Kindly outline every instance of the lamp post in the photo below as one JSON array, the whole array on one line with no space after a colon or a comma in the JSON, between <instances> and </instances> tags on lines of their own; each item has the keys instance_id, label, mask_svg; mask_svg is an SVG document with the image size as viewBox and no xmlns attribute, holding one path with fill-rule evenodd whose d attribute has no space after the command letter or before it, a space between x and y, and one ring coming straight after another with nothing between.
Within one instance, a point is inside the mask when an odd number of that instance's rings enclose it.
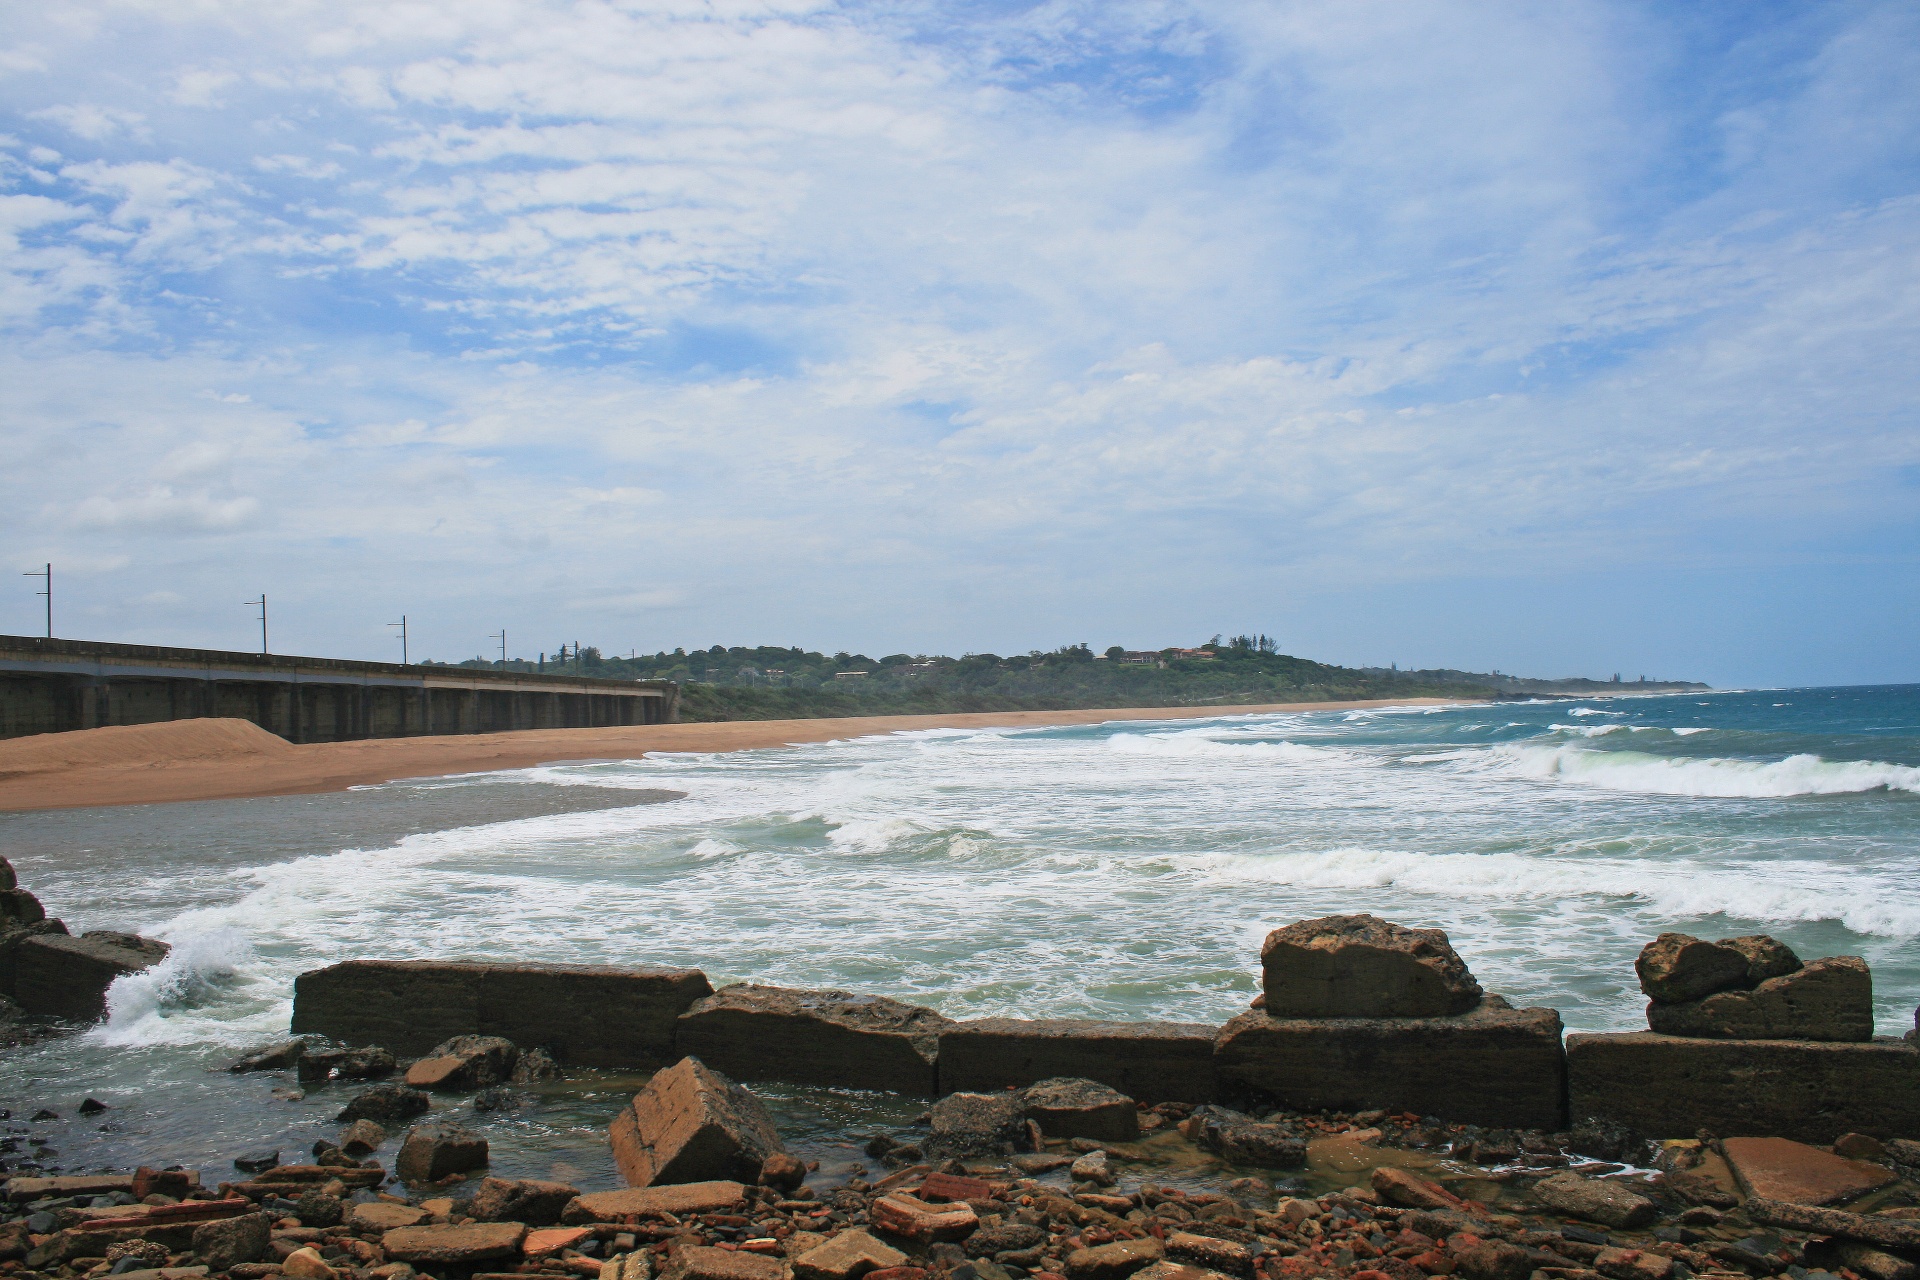
<instances>
[{"instance_id":1,"label":"lamp post","mask_svg":"<svg viewBox=\"0 0 1920 1280\"><path fill-rule=\"evenodd\" d=\"M41 577L45 580L45 589L34 594L46 597L46 638L53 639L52 606L52 596L51 587L52 581L51 566L48 562L42 571L23 573L22 576Z\"/></svg>"},{"instance_id":2,"label":"lamp post","mask_svg":"<svg viewBox=\"0 0 1920 1280\"><path fill-rule=\"evenodd\" d=\"M264 590L259 600L242 602L250 606L256 606L260 609L259 620L261 627L261 651L264 656L269 653L268 640L268 623L267 596Z\"/></svg>"},{"instance_id":3,"label":"lamp post","mask_svg":"<svg viewBox=\"0 0 1920 1280\"><path fill-rule=\"evenodd\" d=\"M399 622L386 624L391 628L397 627L400 633L399 638L402 648L402 666L410 665L408 655L408 624L407 615L403 615Z\"/></svg>"}]
</instances>

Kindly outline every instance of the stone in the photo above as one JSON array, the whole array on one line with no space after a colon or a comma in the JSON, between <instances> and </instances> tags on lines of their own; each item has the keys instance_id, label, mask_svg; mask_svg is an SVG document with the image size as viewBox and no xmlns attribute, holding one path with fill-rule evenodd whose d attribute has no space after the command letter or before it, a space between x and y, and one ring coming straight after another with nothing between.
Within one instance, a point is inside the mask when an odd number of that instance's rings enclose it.
<instances>
[{"instance_id":1,"label":"stone","mask_svg":"<svg viewBox=\"0 0 1920 1280\"><path fill-rule=\"evenodd\" d=\"M1095 1247L1074 1250L1066 1259L1066 1274L1069 1280L1122 1280L1149 1265L1161 1261L1165 1251L1161 1242L1151 1237L1142 1239L1122 1240Z\"/></svg>"},{"instance_id":2,"label":"stone","mask_svg":"<svg viewBox=\"0 0 1920 1280\"><path fill-rule=\"evenodd\" d=\"M1592 1268L1612 1280L1667 1280L1674 1275L1674 1262L1671 1257L1647 1251L1609 1247L1601 1249L1592 1261Z\"/></svg>"},{"instance_id":3,"label":"stone","mask_svg":"<svg viewBox=\"0 0 1920 1280\"><path fill-rule=\"evenodd\" d=\"M767 1157L784 1149L768 1112L757 1096L692 1057L656 1073L609 1127L615 1163L630 1186L726 1179L752 1183Z\"/></svg>"},{"instance_id":4,"label":"stone","mask_svg":"<svg viewBox=\"0 0 1920 1280\"><path fill-rule=\"evenodd\" d=\"M793 1156L784 1152L776 1152L763 1160L758 1180L759 1184L789 1195L795 1191L804 1183L807 1171L805 1163Z\"/></svg>"},{"instance_id":5,"label":"stone","mask_svg":"<svg viewBox=\"0 0 1920 1280\"><path fill-rule=\"evenodd\" d=\"M932 1010L883 997L833 990L802 990L742 983L726 986L693 1004L677 1021L676 1048L739 1080L772 1079L829 1086L931 1095L938 1091L936 1064L939 1032L955 1024Z\"/></svg>"},{"instance_id":6,"label":"stone","mask_svg":"<svg viewBox=\"0 0 1920 1280\"><path fill-rule=\"evenodd\" d=\"M1887 1156L1898 1164L1914 1168L1920 1168L1920 1141L1900 1138L1888 1138L1884 1143ZM1902 1132L1915 1131L1913 1126L1896 1126Z\"/></svg>"},{"instance_id":7,"label":"stone","mask_svg":"<svg viewBox=\"0 0 1920 1280\"><path fill-rule=\"evenodd\" d=\"M1920 1251L1920 1221L1896 1219L1883 1214L1861 1215L1835 1209L1800 1205L1754 1197L1742 1207L1750 1220L1758 1223L1849 1239L1880 1248L1905 1253Z\"/></svg>"},{"instance_id":8,"label":"stone","mask_svg":"<svg viewBox=\"0 0 1920 1280\"><path fill-rule=\"evenodd\" d=\"M1739 937L1718 940L1716 945L1740 952L1747 962L1744 984L1750 988L1767 980L1795 972L1802 967L1802 961L1791 948L1767 935L1747 935Z\"/></svg>"},{"instance_id":9,"label":"stone","mask_svg":"<svg viewBox=\"0 0 1920 1280\"><path fill-rule=\"evenodd\" d=\"M409 1067L405 1083L417 1088L465 1092L493 1087L510 1080L519 1057L519 1049L511 1042L499 1036L464 1035L455 1037L437 1046L424 1058Z\"/></svg>"},{"instance_id":10,"label":"stone","mask_svg":"<svg viewBox=\"0 0 1920 1280\"><path fill-rule=\"evenodd\" d=\"M311 1228L323 1228L338 1225L346 1215L342 1199L316 1186L304 1192L298 1199L295 1214L303 1226Z\"/></svg>"},{"instance_id":11,"label":"stone","mask_svg":"<svg viewBox=\"0 0 1920 1280\"><path fill-rule=\"evenodd\" d=\"M875 1199L869 1209L869 1221L878 1230L921 1243L964 1240L979 1228L978 1217L972 1208L964 1202L938 1205L930 1205L904 1193L894 1193Z\"/></svg>"},{"instance_id":12,"label":"stone","mask_svg":"<svg viewBox=\"0 0 1920 1280\"><path fill-rule=\"evenodd\" d=\"M482 1180L471 1201L468 1215L479 1221L520 1221L539 1228L559 1223L566 1208L580 1194L573 1186L559 1182L535 1180L512 1180L490 1177Z\"/></svg>"},{"instance_id":13,"label":"stone","mask_svg":"<svg viewBox=\"0 0 1920 1280\"><path fill-rule=\"evenodd\" d=\"M939 1159L1001 1155L1011 1152L1022 1128L1015 1096L1006 1092L990 1093L957 1092L943 1097L931 1107L931 1133L922 1145L929 1156Z\"/></svg>"},{"instance_id":14,"label":"stone","mask_svg":"<svg viewBox=\"0 0 1920 1280\"><path fill-rule=\"evenodd\" d=\"M351 1122L339 1137L338 1145L345 1154L358 1158L364 1157L379 1148L385 1141L387 1136L384 1128L373 1120L361 1118Z\"/></svg>"},{"instance_id":15,"label":"stone","mask_svg":"<svg viewBox=\"0 0 1920 1280\"><path fill-rule=\"evenodd\" d=\"M1490 1239L1454 1252L1457 1273L1467 1280L1529 1280L1535 1265L1531 1254L1523 1248L1504 1240Z\"/></svg>"},{"instance_id":16,"label":"stone","mask_svg":"<svg viewBox=\"0 0 1920 1280\"><path fill-rule=\"evenodd\" d=\"M294 1280L336 1280L336 1273L313 1247L306 1246L295 1250L281 1261L281 1272Z\"/></svg>"},{"instance_id":17,"label":"stone","mask_svg":"<svg viewBox=\"0 0 1920 1280\"><path fill-rule=\"evenodd\" d=\"M1830 1250L1836 1263L1870 1280L1915 1280L1920 1277L1920 1264L1894 1254L1852 1241L1836 1240L1831 1242Z\"/></svg>"},{"instance_id":18,"label":"stone","mask_svg":"<svg viewBox=\"0 0 1920 1280\"><path fill-rule=\"evenodd\" d=\"M843 1232L793 1259L793 1271L798 1280L857 1280L871 1271L905 1265L909 1259L906 1254L882 1242L863 1229L855 1228Z\"/></svg>"},{"instance_id":19,"label":"stone","mask_svg":"<svg viewBox=\"0 0 1920 1280\"><path fill-rule=\"evenodd\" d=\"M1747 983L1748 957L1731 945L1710 942L1677 932L1662 933L1642 949L1634 964L1642 991L1654 1001L1669 1003L1694 1001L1717 992L1739 988Z\"/></svg>"},{"instance_id":20,"label":"stone","mask_svg":"<svg viewBox=\"0 0 1920 1280\"><path fill-rule=\"evenodd\" d=\"M1569 1093L1574 1114L1607 1119L1657 1137L1691 1136L1703 1127L1717 1134L1771 1134L1818 1145L1838 1133L1855 1131L1885 1140L1920 1131L1920 1046L1891 1038L1862 1043L1685 1038L1638 1032L1568 1035L1566 1042Z\"/></svg>"},{"instance_id":21,"label":"stone","mask_svg":"<svg viewBox=\"0 0 1920 1280\"><path fill-rule=\"evenodd\" d=\"M517 1084L531 1084L560 1079L564 1075L559 1065L545 1048L536 1046L521 1052L512 1072L511 1082Z\"/></svg>"},{"instance_id":22,"label":"stone","mask_svg":"<svg viewBox=\"0 0 1920 1280\"><path fill-rule=\"evenodd\" d=\"M43 933L22 938L13 951L13 980L10 994L29 1015L91 1024L106 1017L106 992L115 980L126 974L142 971L164 960L170 950L165 943L128 934L96 931L75 938L62 933Z\"/></svg>"},{"instance_id":23,"label":"stone","mask_svg":"<svg viewBox=\"0 0 1920 1280\"><path fill-rule=\"evenodd\" d=\"M403 1182L416 1185L436 1182L452 1174L462 1174L486 1167L489 1155L487 1139L454 1124L419 1125L410 1130L395 1161L395 1174Z\"/></svg>"},{"instance_id":24,"label":"stone","mask_svg":"<svg viewBox=\"0 0 1920 1280\"><path fill-rule=\"evenodd\" d=\"M1264 1010L1275 1019L1430 1017L1462 1014L1478 1006L1482 991L1441 930L1408 928L1363 913L1301 921L1269 933L1261 950Z\"/></svg>"},{"instance_id":25,"label":"stone","mask_svg":"<svg viewBox=\"0 0 1920 1280\"><path fill-rule=\"evenodd\" d=\"M1092 1183L1110 1188L1118 1179L1108 1165L1107 1154L1103 1149L1083 1154L1071 1164L1069 1171L1070 1177L1075 1183Z\"/></svg>"},{"instance_id":26,"label":"stone","mask_svg":"<svg viewBox=\"0 0 1920 1280\"><path fill-rule=\"evenodd\" d=\"M225 1271L236 1264L260 1261L268 1254L273 1219L266 1213L247 1213L237 1216L195 1225L191 1239L191 1250L213 1271Z\"/></svg>"},{"instance_id":27,"label":"stone","mask_svg":"<svg viewBox=\"0 0 1920 1280\"><path fill-rule=\"evenodd\" d=\"M1373 1169L1370 1175L1370 1187L1383 1202L1405 1208L1442 1211L1458 1209L1461 1204L1459 1199L1433 1183L1394 1166L1380 1166Z\"/></svg>"},{"instance_id":28,"label":"stone","mask_svg":"<svg viewBox=\"0 0 1920 1280\"><path fill-rule=\"evenodd\" d=\"M970 1257L993 1256L1001 1253L1025 1250L1041 1245L1046 1240L1046 1233L1036 1226L1019 1222L1003 1222L1000 1226L982 1227L963 1241L963 1247Z\"/></svg>"},{"instance_id":29,"label":"stone","mask_svg":"<svg viewBox=\"0 0 1920 1280\"><path fill-rule=\"evenodd\" d=\"M1735 1137L1722 1140L1720 1149L1742 1192L1748 1196L1813 1206L1827 1206L1848 1203L1895 1180L1896 1175L1881 1165L1848 1158L1784 1138L1762 1137Z\"/></svg>"},{"instance_id":30,"label":"stone","mask_svg":"<svg viewBox=\"0 0 1920 1280\"><path fill-rule=\"evenodd\" d=\"M1595 1222L1619 1230L1631 1230L1645 1225L1657 1218L1658 1208L1653 1201L1614 1181L1584 1177L1571 1171L1550 1176L1535 1184L1530 1192L1534 1199L1554 1212Z\"/></svg>"},{"instance_id":31,"label":"stone","mask_svg":"<svg viewBox=\"0 0 1920 1280\"><path fill-rule=\"evenodd\" d=\"M381 1237L381 1247L389 1258L414 1263L443 1264L467 1263L517 1255L528 1229L522 1223L468 1223L403 1227L388 1231Z\"/></svg>"},{"instance_id":32,"label":"stone","mask_svg":"<svg viewBox=\"0 0 1920 1280\"><path fill-rule=\"evenodd\" d=\"M1221 1106L1205 1105L1194 1110L1180 1125L1181 1132L1203 1149L1214 1152L1237 1164L1271 1168L1303 1168L1307 1161L1307 1146L1300 1136L1280 1125L1260 1122L1248 1115Z\"/></svg>"},{"instance_id":33,"label":"stone","mask_svg":"<svg viewBox=\"0 0 1920 1280\"><path fill-rule=\"evenodd\" d=\"M600 1268L599 1280L652 1280L652 1269L650 1255L643 1249L609 1258Z\"/></svg>"},{"instance_id":34,"label":"stone","mask_svg":"<svg viewBox=\"0 0 1920 1280\"><path fill-rule=\"evenodd\" d=\"M780 1259L748 1252L728 1250L705 1246L688 1246L674 1249L659 1274L662 1280L785 1280L786 1266Z\"/></svg>"},{"instance_id":35,"label":"stone","mask_svg":"<svg viewBox=\"0 0 1920 1280\"><path fill-rule=\"evenodd\" d=\"M1222 1274L1205 1268L1168 1259L1153 1263L1133 1273L1133 1280L1227 1280Z\"/></svg>"},{"instance_id":36,"label":"stone","mask_svg":"<svg viewBox=\"0 0 1920 1280\"><path fill-rule=\"evenodd\" d=\"M1169 1102L1207 1103L1219 1098L1214 1075L1214 1041L1218 1028L1202 1024L1155 1022L1131 1023L1073 1019L1031 1020L992 1018L957 1022L939 1034L939 1092L991 1093L1061 1077L1092 1079L1148 1103Z\"/></svg>"},{"instance_id":37,"label":"stone","mask_svg":"<svg viewBox=\"0 0 1920 1280\"><path fill-rule=\"evenodd\" d=\"M747 1187L740 1182L728 1180L712 1181L591 1193L579 1196L563 1210L562 1221L570 1224L623 1221L647 1214L738 1213L746 1206Z\"/></svg>"},{"instance_id":38,"label":"stone","mask_svg":"<svg viewBox=\"0 0 1920 1280\"><path fill-rule=\"evenodd\" d=\"M678 1059L673 1040L678 1016L713 989L698 970L578 965L530 965L432 961L349 961L301 974L296 980L292 1031L321 1033L346 1043L379 1043L409 1054L422 1054L459 1035L499 1036L517 1044L541 1044L562 1062L585 1067L656 1068Z\"/></svg>"},{"instance_id":39,"label":"stone","mask_svg":"<svg viewBox=\"0 0 1920 1280\"><path fill-rule=\"evenodd\" d=\"M1140 1136L1137 1107L1132 1098L1099 1081L1083 1078L1057 1077L1037 1082L1020 1091L1016 1107L1020 1115L1037 1123L1044 1135L1054 1138L1086 1138L1099 1141L1132 1142Z\"/></svg>"},{"instance_id":40,"label":"stone","mask_svg":"<svg viewBox=\"0 0 1920 1280\"><path fill-rule=\"evenodd\" d=\"M1384 1108L1490 1127L1559 1131L1565 1128L1566 1069L1558 1012L1550 1009L1514 1009L1498 996L1486 996L1472 1012L1446 1017L1404 1018L1276 1019L1263 1010L1240 1015L1221 1028L1216 1044L1215 1071L1221 1085L1248 1085L1295 1109L1355 1111Z\"/></svg>"},{"instance_id":41,"label":"stone","mask_svg":"<svg viewBox=\"0 0 1920 1280\"><path fill-rule=\"evenodd\" d=\"M393 1053L384 1047L341 1048L337 1047L317 1048L310 1045L295 1063L298 1078L302 1083L317 1084L335 1078L350 1080L376 1079L391 1075L398 1065Z\"/></svg>"},{"instance_id":42,"label":"stone","mask_svg":"<svg viewBox=\"0 0 1920 1280\"><path fill-rule=\"evenodd\" d=\"M1680 1003L1651 1002L1646 1010L1650 1029L1659 1033L1680 1036L1751 1039L1779 1039L1862 1042L1873 1039L1872 985L1868 965L1858 957L1841 956L1815 960L1785 975L1766 980L1753 989L1721 991L1695 1001Z\"/></svg>"},{"instance_id":43,"label":"stone","mask_svg":"<svg viewBox=\"0 0 1920 1280\"><path fill-rule=\"evenodd\" d=\"M529 1231L522 1242L522 1254L530 1260L559 1255L562 1251L578 1246L582 1241L593 1237L593 1229L583 1226L569 1227L552 1227Z\"/></svg>"},{"instance_id":44,"label":"stone","mask_svg":"<svg viewBox=\"0 0 1920 1280\"><path fill-rule=\"evenodd\" d=\"M1164 1243L1167 1258L1225 1273L1242 1276L1251 1275L1254 1265L1253 1255L1246 1245L1233 1241L1187 1232L1175 1232L1168 1235Z\"/></svg>"},{"instance_id":45,"label":"stone","mask_svg":"<svg viewBox=\"0 0 1920 1280\"><path fill-rule=\"evenodd\" d=\"M349 1225L356 1231L378 1231L383 1233L392 1229L421 1225L431 1216L424 1208L382 1201L352 1205L348 1219Z\"/></svg>"},{"instance_id":46,"label":"stone","mask_svg":"<svg viewBox=\"0 0 1920 1280\"><path fill-rule=\"evenodd\" d=\"M259 1046L229 1063L225 1069L234 1073L245 1073L259 1071L293 1069L308 1048L304 1039L294 1038Z\"/></svg>"},{"instance_id":47,"label":"stone","mask_svg":"<svg viewBox=\"0 0 1920 1280\"><path fill-rule=\"evenodd\" d=\"M423 1092L398 1083L383 1083L369 1088L355 1095L335 1118L336 1123L348 1123L362 1119L371 1120L385 1128L395 1127L431 1108L431 1099Z\"/></svg>"},{"instance_id":48,"label":"stone","mask_svg":"<svg viewBox=\"0 0 1920 1280\"><path fill-rule=\"evenodd\" d=\"M1833 1154L1856 1160L1882 1161L1888 1158L1888 1149L1880 1140L1867 1135L1848 1132L1835 1139L1832 1148Z\"/></svg>"}]
</instances>

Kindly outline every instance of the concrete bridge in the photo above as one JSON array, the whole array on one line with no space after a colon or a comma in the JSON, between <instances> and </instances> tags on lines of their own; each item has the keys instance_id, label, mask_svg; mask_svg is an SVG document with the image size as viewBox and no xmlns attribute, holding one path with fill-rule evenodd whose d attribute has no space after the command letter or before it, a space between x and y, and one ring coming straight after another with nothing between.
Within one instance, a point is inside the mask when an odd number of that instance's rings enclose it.
<instances>
[{"instance_id":1,"label":"concrete bridge","mask_svg":"<svg viewBox=\"0 0 1920 1280\"><path fill-rule=\"evenodd\" d=\"M552 728L599 727L664 723L674 720L679 686L669 682L620 680L7 636L0 636L0 737L205 717L241 717L295 743Z\"/></svg>"}]
</instances>

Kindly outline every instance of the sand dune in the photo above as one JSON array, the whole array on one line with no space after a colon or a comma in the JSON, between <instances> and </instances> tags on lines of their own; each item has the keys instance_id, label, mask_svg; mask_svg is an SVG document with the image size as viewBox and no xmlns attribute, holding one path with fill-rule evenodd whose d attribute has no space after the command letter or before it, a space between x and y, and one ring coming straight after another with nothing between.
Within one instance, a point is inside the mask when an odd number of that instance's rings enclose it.
<instances>
[{"instance_id":1,"label":"sand dune","mask_svg":"<svg viewBox=\"0 0 1920 1280\"><path fill-rule=\"evenodd\" d=\"M203 719L42 735L0 741L0 812L325 792L398 779L524 768L552 762L637 758L656 751L705 752L777 747L906 730L1080 724L1127 720L1173 720L1270 711L1335 710L1392 705L1436 705L1443 699L1409 699L1213 707L1140 708L883 716L773 721L738 721L590 729L537 730L479 735L398 738L294 745L242 719Z\"/></svg>"}]
</instances>

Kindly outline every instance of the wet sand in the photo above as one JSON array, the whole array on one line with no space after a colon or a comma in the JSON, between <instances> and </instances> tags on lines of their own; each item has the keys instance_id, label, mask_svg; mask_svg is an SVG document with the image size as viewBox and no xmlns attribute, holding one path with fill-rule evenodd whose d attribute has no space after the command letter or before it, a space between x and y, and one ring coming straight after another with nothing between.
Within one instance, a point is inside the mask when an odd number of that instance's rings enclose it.
<instances>
[{"instance_id":1,"label":"wet sand","mask_svg":"<svg viewBox=\"0 0 1920 1280\"><path fill-rule=\"evenodd\" d=\"M638 758L653 752L716 752L820 742L907 730L1073 725L1117 721L1196 719L1238 714L1447 704L1467 700L1397 699L1202 707L1088 709L693 723L590 729L536 730L492 734L397 738L295 745L240 719L195 720L50 734L0 741L0 812L126 805L329 792L400 779L518 769L549 763Z\"/></svg>"}]
</instances>

